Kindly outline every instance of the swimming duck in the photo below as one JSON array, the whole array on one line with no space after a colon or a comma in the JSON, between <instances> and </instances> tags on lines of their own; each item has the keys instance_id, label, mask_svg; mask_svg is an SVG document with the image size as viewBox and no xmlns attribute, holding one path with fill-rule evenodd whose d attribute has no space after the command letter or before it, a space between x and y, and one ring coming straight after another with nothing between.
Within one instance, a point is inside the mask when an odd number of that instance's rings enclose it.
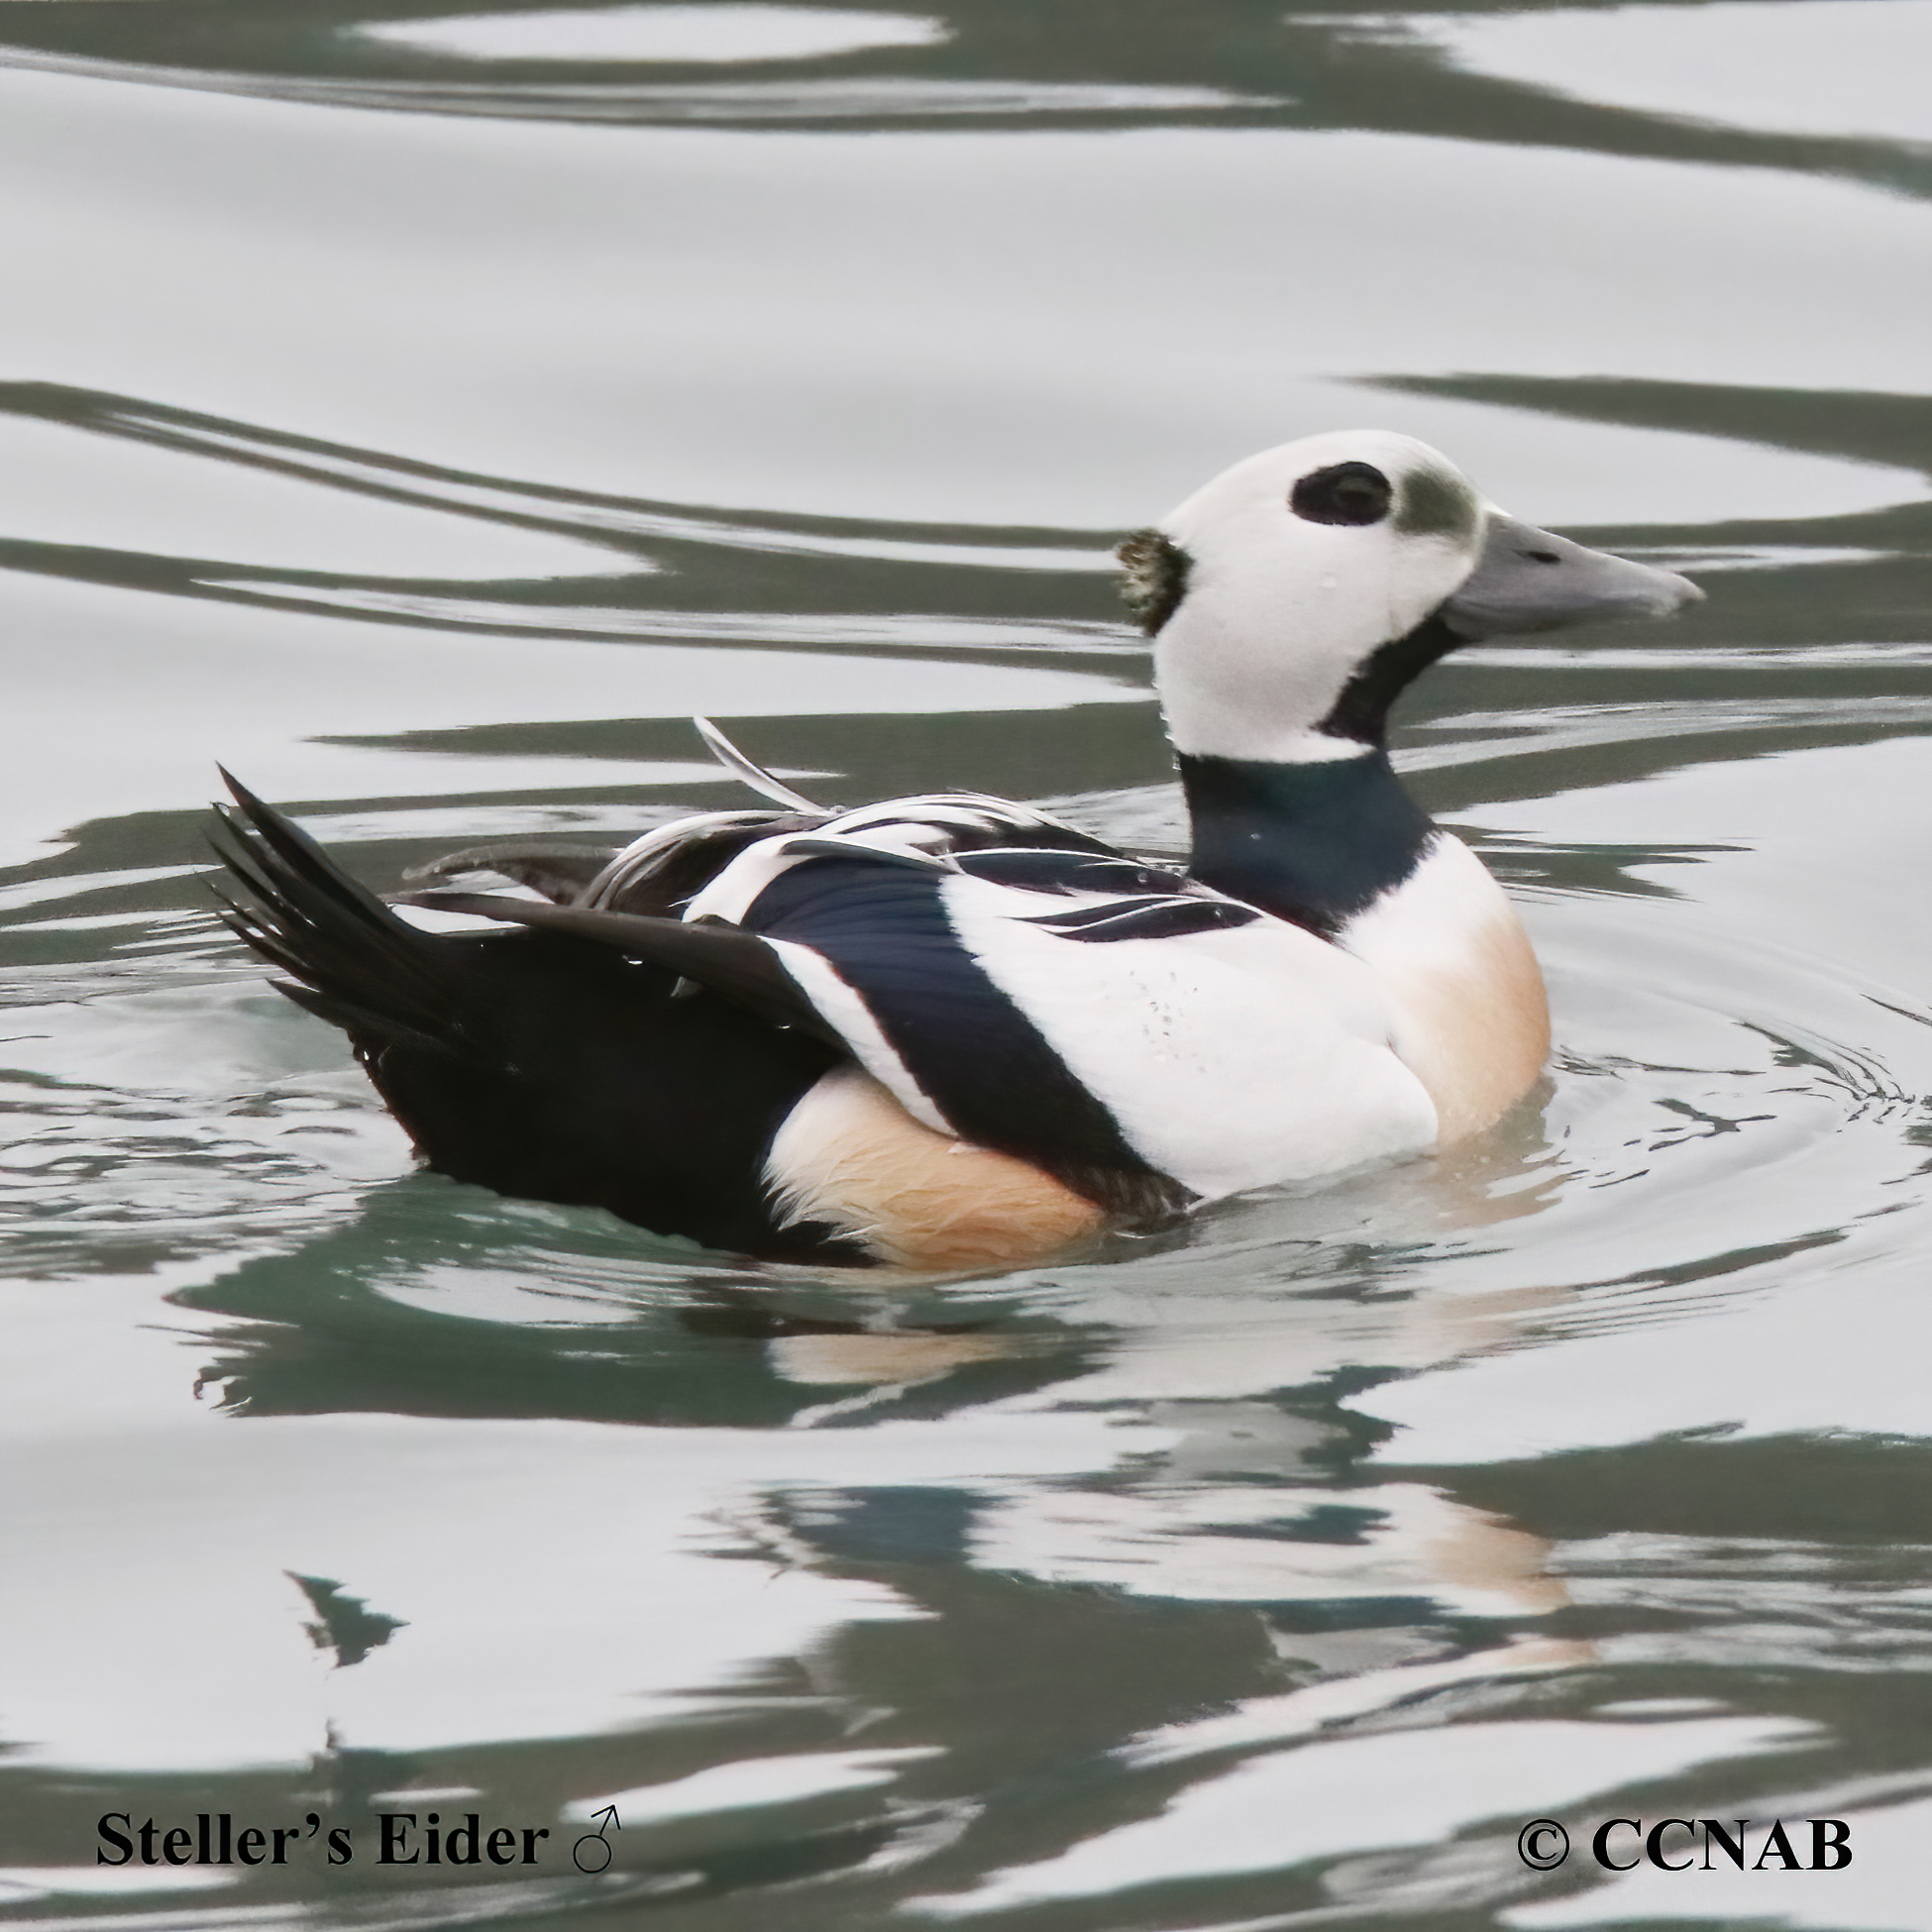
<instances>
[{"instance_id":1,"label":"swimming duck","mask_svg":"<svg viewBox=\"0 0 1932 1932\"><path fill-rule=\"evenodd\" d=\"M1121 547L1126 598L1153 642L1156 679L1193 827L1184 871L1134 857L1027 805L952 792L846 809L814 805L708 731L715 749L776 807L700 813L652 830L613 855L465 852L426 870L444 879L484 864L534 896L429 888L397 902L496 920L468 930L426 931L353 881L299 829L233 780L223 858L239 891L225 915L296 1003L338 1026L430 1168L515 1196L600 1206L646 1229L758 1257L956 1269L1040 1259L1106 1229L1271 1183L1311 1180L1447 1146L1493 1123L1537 1082L1549 1049L1548 1008L1535 956L1506 897L1476 856L1412 802L1386 754L1389 705L1417 675L1462 642L1597 619L1669 613L1702 594L1685 579L1531 528L1490 505L1443 455L1400 434L1355 431L1305 438L1239 462Z\"/></svg>"}]
</instances>

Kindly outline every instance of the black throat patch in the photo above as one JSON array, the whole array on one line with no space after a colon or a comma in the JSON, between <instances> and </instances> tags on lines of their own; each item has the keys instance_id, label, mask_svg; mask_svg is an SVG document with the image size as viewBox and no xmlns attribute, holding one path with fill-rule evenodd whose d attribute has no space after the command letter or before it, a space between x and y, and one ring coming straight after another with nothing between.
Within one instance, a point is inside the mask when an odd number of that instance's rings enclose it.
<instances>
[{"instance_id":1,"label":"black throat patch","mask_svg":"<svg viewBox=\"0 0 1932 1932\"><path fill-rule=\"evenodd\" d=\"M1436 827L1403 788L1379 745L1356 756L1307 763L1276 763L1180 754L1178 761L1194 830L1190 874L1213 888L1328 937L1412 874L1436 834Z\"/></svg>"},{"instance_id":2,"label":"black throat patch","mask_svg":"<svg viewBox=\"0 0 1932 1932\"><path fill-rule=\"evenodd\" d=\"M1380 645L1349 678L1327 716L1315 727L1324 734L1378 748L1386 744L1389 711L1396 698L1422 672L1468 640L1456 634L1439 615L1432 615L1405 636Z\"/></svg>"}]
</instances>

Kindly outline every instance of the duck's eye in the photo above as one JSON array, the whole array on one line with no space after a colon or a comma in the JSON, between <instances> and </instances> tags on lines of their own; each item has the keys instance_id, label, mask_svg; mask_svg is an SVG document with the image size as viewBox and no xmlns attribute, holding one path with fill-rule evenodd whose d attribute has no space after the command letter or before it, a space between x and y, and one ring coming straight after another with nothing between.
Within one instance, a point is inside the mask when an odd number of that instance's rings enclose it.
<instances>
[{"instance_id":1,"label":"duck's eye","mask_svg":"<svg viewBox=\"0 0 1932 1932\"><path fill-rule=\"evenodd\" d=\"M1347 462L1319 470L1298 480L1290 492L1290 508L1303 519L1325 524L1369 525L1383 520L1390 511L1394 493L1390 481L1378 470L1363 462Z\"/></svg>"}]
</instances>

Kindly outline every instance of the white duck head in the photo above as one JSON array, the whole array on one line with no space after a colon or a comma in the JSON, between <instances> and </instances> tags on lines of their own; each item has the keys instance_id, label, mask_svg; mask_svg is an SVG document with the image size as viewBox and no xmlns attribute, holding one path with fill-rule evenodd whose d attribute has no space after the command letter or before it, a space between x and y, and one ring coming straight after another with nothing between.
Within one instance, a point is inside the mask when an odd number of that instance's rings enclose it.
<instances>
[{"instance_id":1,"label":"white duck head","mask_svg":"<svg viewBox=\"0 0 1932 1932\"><path fill-rule=\"evenodd\" d=\"M1420 671L1459 644L1485 637L1629 616L1668 614L1703 594L1682 577L1592 550L1519 522L1488 502L1445 456L1415 439L1387 431L1345 431L1313 436L1249 457L1205 484L1152 529L1136 533L1122 546L1125 596L1156 642L1156 676L1175 748L1191 756L1297 763L1352 757L1382 744L1389 703Z\"/></svg>"}]
</instances>

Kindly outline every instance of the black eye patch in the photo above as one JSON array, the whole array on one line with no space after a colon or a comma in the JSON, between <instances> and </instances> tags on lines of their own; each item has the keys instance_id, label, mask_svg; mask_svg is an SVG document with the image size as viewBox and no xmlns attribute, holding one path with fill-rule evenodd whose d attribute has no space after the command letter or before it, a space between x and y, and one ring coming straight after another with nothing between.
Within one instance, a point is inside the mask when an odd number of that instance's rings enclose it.
<instances>
[{"instance_id":1,"label":"black eye patch","mask_svg":"<svg viewBox=\"0 0 1932 1932\"><path fill-rule=\"evenodd\" d=\"M1292 511L1306 520L1331 525L1371 525L1388 517L1395 493L1389 480L1373 466L1360 462L1346 462L1316 471L1296 481L1288 498Z\"/></svg>"}]
</instances>

